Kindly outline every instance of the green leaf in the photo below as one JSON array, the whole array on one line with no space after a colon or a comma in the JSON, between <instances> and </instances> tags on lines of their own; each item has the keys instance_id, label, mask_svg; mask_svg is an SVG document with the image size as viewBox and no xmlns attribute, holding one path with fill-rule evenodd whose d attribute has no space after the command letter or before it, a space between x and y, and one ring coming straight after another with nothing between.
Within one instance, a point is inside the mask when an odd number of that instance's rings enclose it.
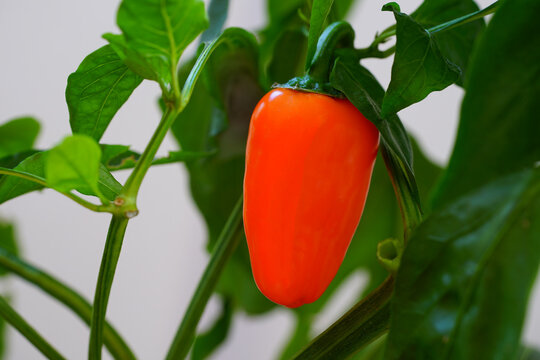
<instances>
[{"instance_id":1,"label":"green leaf","mask_svg":"<svg viewBox=\"0 0 540 360\"><path fill-rule=\"evenodd\" d=\"M64 139L63 142L49 151L46 158L45 169L45 173L48 185L61 192L68 192L75 189L84 194L100 196L101 193L98 187L99 169L101 154L98 144L90 137L83 135L74 135Z\"/></svg>"},{"instance_id":2,"label":"green leaf","mask_svg":"<svg viewBox=\"0 0 540 360\"><path fill-rule=\"evenodd\" d=\"M87 135L99 141L113 117L135 89L142 81L141 77L130 70L109 44L105 45L92 53L85 58L75 72L69 76L66 91L66 99L70 115L70 123L73 133L77 133Z\"/></svg>"},{"instance_id":3,"label":"green leaf","mask_svg":"<svg viewBox=\"0 0 540 360\"><path fill-rule=\"evenodd\" d=\"M404 108L422 100L431 92L442 90L458 80L461 75L461 71L458 67L443 56L433 36L414 20L394 7L388 4L383 7L383 11L393 11L397 24L396 35L396 50L390 83L382 105L382 115L386 116L396 113Z\"/></svg>"},{"instance_id":4,"label":"green leaf","mask_svg":"<svg viewBox=\"0 0 540 360\"><path fill-rule=\"evenodd\" d=\"M480 19L460 26L455 28L432 34L443 56L459 67L463 73L456 83L462 86L467 72L469 60L475 44L475 40L485 28L485 24L484 20ZM425 0L421 5L411 16L420 24L425 28L429 28L474 12L480 10L473 0Z\"/></svg>"},{"instance_id":5,"label":"green leaf","mask_svg":"<svg viewBox=\"0 0 540 360\"><path fill-rule=\"evenodd\" d=\"M416 230L405 251L397 277L392 306L392 318L387 347L386 359L471 359L480 357L490 359L511 359L517 350L528 296L538 269L540 258L540 242L538 237L540 208L540 171L536 169L519 172L494 181L474 192L468 194L435 212Z\"/></svg>"},{"instance_id":6,"label":"green leaf","mask_svg":"<svg viewBox=\"0 0 540 360\"><path fill-rule=\"evenodd\" d=\"M333 4L334 0L313 0L312 4L310 20L309 32L308 39L306 65L306 71L311 64L317 48L317 44L320 36L323 30L324 25Z\"/></svg>"},{"instance_id":7,"label":"green leaf","mask_svg":"<svg viewBox=\"0 0 540 360\"><path fill-rule=\"evenodd\" d=\"M183 51L200 33L208 27L208 23L203 2L199 0L149 0L145 1L133 0L123 0L118 11L117 22L123 33L126 47L131 51L123 51L126 58L132 58L131 52L138 54L134 61L140 64L143 59L147 67L146 73L153 73L157 75L157 80L166 90L171 90L171 83L175 75L178 62Z\"/></svg>"},{"instance_id":8,"label":"green leaf","mask_svg":"<svg viewBox=\"0 0 540 360\"><path fill-rule=\"evenodd\" d=\"M45 163L48 162L49 151L41 152L30 151L19 156L0 159L0 166L13 169L15 171L29 174L47 184L45 173ZM42 190L44 186L28 180L12 176L4 175L0 177L0 204L14 198L36 190ZM99 193L103 195L106 199L112 201L117 197L122 189L122 185L113 177L104 165L98 163L97 173L98 175L98 185ZM93 140L82 135L76 135L73 137L84 137L95 143ZM25 158L21 162L20 158ZM60 163L65 163L63 159Z\"/></svg>"},{"instance_id":9,"label":"green leaf","mask_svg":"<svg viewBox=\"0 0 540 360\"><path fill-rule=\"evenodd\" d=\"M206 332L198 335L196 338L191 351L191 360L202 360L208 358L226 339L231 324L233 312L233 307L229 299L222 300L220 315L210 329Z\"/></svg>"},{"instance_id":10,"label":"green leaf","mask_svg":"<svg viewBox=\"0 0 540 360\"><path fill-rule=\"evenodd\" d=\"M14 119L0 126L0 159L9 155L13 155L26 150L32 149L34 143L40 130L40 125L38 121L30 117L24 117L20 118Z\"/></svg>"},{"instance_id":11,"label":"green leaf","mask_svg":"<svg viewBox=\"0 0 540 360\"><path fill-rule=\"evenodd\" d=\"M540 13L540 2L533 0L515 0L503 2L489 24L472 57L465 89L466 91L461 110L461 117L454 151L433 202L435 206L440 206L465 193L497 177L531 166L540 160L540 144L538 137L540 126L537 103L540 96L540 83L538 79L540 72L540 36L530 36L537 33L538 21L535 14Z\"/></svg>"},{"instance_id":12,"label":"green leaf","mask_svg":"<svg viewBox=\"0 0 540 360\"><path fill-rule=\"evenodd\" d=\"M16 177L4 175L5 176L0 177L0 204L1 204L9 200L33 191L43 189L43 186L27 180ZM39 152L28 157L15 166L13 169L14 170L31 174L40 178L45 182L44 159L45 153Z\"/></svg>"},{"instance_id":13,"label":"green leaf","mask_svg":"<svg viewBox=\"0 0 540 360\"><path fill-rule=\"evenodd\" d=\"M413 201L420 207L420 201L412 165L412 150L409 138L399 118L395 115L391 115L387 117L382 117L380 107L383 100L384 91L378 82L369 71L360 65L350 57L343 57L337 59L330 77L331 85L344 93L351 103L368 119L373 122L380 132L382 140L382 146L387 149L391 157L395 159L396 168L395 173L402 173L409 187L409 192L413 197Z\"/></svg>"}]
</instances>

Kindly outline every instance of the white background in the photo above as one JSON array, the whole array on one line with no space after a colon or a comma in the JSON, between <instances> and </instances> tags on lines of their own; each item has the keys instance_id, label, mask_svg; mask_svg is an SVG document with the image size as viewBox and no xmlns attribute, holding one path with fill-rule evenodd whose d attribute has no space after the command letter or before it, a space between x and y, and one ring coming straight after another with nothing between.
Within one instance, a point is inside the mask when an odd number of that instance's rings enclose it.
<instances>
[{"instance_id":1,"label":"white background","mask_svg":"<svg viewBox=\"0 0 540 360\"><path fill-rule=\"evenodd\" d=\"M107 315L132 346L141 359L162 359L207 261L204 245L206 236L204 224L189 195L185 170L178 164L151 169L143 184L139 199L140 216L130 222L112 291ZM44 124L37 146L45 149L57 143L70 132L64 94L67 76L74 71L85 56L104 44L100 34L117 31L114 18L119 1L101 0L86 1L78 0L0 0L0 123L21 115L34 115ZM0 207L0 218L15 222L24 257L77 289L88 299L92 298L109 219L108 215L91 213L53 191L43 191L12 200ZM22 281L11 279L2 283L2 289L13 294L15 308L69 359L85 359L87 350L88 327L55 301ZM431 158L440 164L447 162L454 139L462 90L453 86L400 113L407 127L418 139ZM291 331L293 319L287 311L278 309L263 318L249 318L241 314L235 319L227 344L215 354L214 359L273 359ZM135 150L142 151L161 116L156 106L159 87L144 81L117 115L103 138L104 143L132 144ZM368 46L375 33L394 22L391 14L379 11L385 1L358 1L349 18L357 33L357 46ZM263 0L231 0L227 26L239 26L254 30L262 28L266 21ZM358 274L343 287L316 324L320 331L352 304L352 296L365 282L365 276ZM540 290L537 284L529 312L524 336L528 343L540 345ZM8 359L42 359L41 355L20 335L9 329ZM389 82L391 59L366 63L386 87ZM207 326L216 312L217 303L212 300L201 324ZM402 11L409 13L419 5L420 0L401 0ZM169 136L161 147L160 155L176 147ZM480 0L481 7L489 5L492 0ZM126 173L119 173L120 181L126 178Z\"/></svg>"}]
</instances>

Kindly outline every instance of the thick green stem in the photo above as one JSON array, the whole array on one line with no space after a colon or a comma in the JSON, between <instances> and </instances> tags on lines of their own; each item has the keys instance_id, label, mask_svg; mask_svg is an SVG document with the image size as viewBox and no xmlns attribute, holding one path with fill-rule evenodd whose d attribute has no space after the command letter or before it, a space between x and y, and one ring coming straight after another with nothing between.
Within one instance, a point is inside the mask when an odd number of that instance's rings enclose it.
<instances>
[{"instance_id":1,"label":"thick green stem","mask_svg":"<svg viewBox=\"0 0 540 360\"><path fill-rule=\"evenodd\" d=\"M393 277L388 277L380 286L363 299L332 325L317 337L293 358L296 360L308 360L346 358L358 351L364 346L370 343L385 333L389 328L390 313L389 304L393 291L394 282Z\"/></svg>"},{"instance_id":2,"label":"thick green stem","mask_svg":"<svg viewBox=\"0 0 540 360\"><path fill-rule=\"evenodd\" d=\"M94 297L94 303L91 322L89 348L89 360L97 360L101 359L101 350L103 342L103 336L105 321L105 316L109 297L116 268L120 254L124 236L129 219L121 216L113 215L109 229L103 254Z\"/></svg>"},{"instance_id":3,"label":"thick green stem","mask_svg":"<svg viewBox=\"0 0 540 360\"><path fill-rule=\"evenodd\" d=\"M26 338L47 358L53 360L61 360L66 359L55 349L29 324L10 306L4 298L0 296L0 316L13 326L15 328Z\"/></svg>"},{"instance_id":4,"label":"thick green stem","mask_svg":"<svg viewBox=\"0 0 540 360\"><path fill-rule=\"evenodd\" d=\"M223 229L220 234L209 262L188 307L171 345L166 360L173 360L184 359L189 351L195 336L197 325L218 281L224 267L238 245L240 236L238 234L242 227L242 197L236 204Z\"/></svg>"},{"instance_id":5,"label":"thick green stem","mask_svg":"<svg viewBox=\"0 0 540 360\"><path fill-rule=\"evenodd\" d=\"M179 111L169 105L166 110L159 124L146 148L137 163L133 171L126 182L123 193L121 196L126 203L126 212L136 212L136 200L140 186L147 172L150 167L159 148L169 129L174 122L179 112ZM132 205L132 209L128 207Z\"/></svg>"},{"instance_id":6,"label":"thick green stem","mask_svg":"<svg viewBox=\"0 0 540 360\"><path fill-rule=\"evenodd\" d=\"M87 324L90 324L92 313L92 307L90 303L79 294L67 286L43 271L25 262L14 255L0 248L0 266L13 274L17 275L38 287L51 296L59 301L70 309ZM114 358L122 360L134 360L135 357L126 343L111 325L105 322L104 333L104 343Z\"/></svg>"}]
</instances>

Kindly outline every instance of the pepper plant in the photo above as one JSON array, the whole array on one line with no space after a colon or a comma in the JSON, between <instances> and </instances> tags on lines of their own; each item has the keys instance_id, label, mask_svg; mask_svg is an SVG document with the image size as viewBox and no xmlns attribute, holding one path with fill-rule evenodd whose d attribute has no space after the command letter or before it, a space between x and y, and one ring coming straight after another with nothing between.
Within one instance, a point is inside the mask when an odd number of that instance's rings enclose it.
<instances>
[{"instance_id":1,"label":"pepper plant","mask_svg":"<svg viewBox=\"0 0 540 360\"><path fill-rule=\"evenodd\" d=\"M529 295L540 263L540 123L536 103L540 95L540 38L537 19L539 0L499 0L482 10L471 0L425 0L414 12L406 13L394 2L381 6L396 23L376 34L372 43L355 48L353 28L344 20L354 0L267 0L269 24L256 34L240 28L222 28L227 16L228 0L211 0L207 9L201 0L122 0L116 16L120 34L103 34L107 44L88 55L67 80L66 97L72 134L51 149L35 149L34 142L40 129L37 120L27 117L9 120L0 127L0 204L44 187L52 189L91 211L109 213L111 220L92 302L46 272L28 263L18 251L11 224L0 225L0 275L17 276L33 284L74 312L90 327L88 359L101 359L104 345L114 359L136 359L128 343L106 320L107 306L128 223L138 214L137 198L147 172L155 165L182 163L188 171L191 194L207 225L210 259L171 344L166 359L207 359L225 340L237 312L260 316L278 306L261 295L253 279L242 221L242 201L246 142L251 115L258 101L274 86L301 92L314 92L352 104L380 132L379 150L363 215L337 274L317 301L292 309L297 324L280 356L284 359L531 359L540 355L520 342ZM447 168L441 169L427 159L401 123L398 112L455 83L465 91L454 149ZM119 109L142 81L155 82L161 89L160 105L164 115L143 152L138 154L125 145L101 143L101 139ZM317 337L311 336L315 314L320 313L336 290L358 268L369 272L369 284L352 308ZM48 358L63 359L61 349L55 349L4 297L0 297L0 316ZM385 90L365 66L365 60L393 57L390 85ZM196 327L213 293L220 295L221 312L209 331L201 333ZM166 157L155 156L167 132L171 131L180 146ZM115 179L114 171L132 169L124 185ZM188 44L200 44L194 58L182 56Z\"/></svg>"}]
</instances>

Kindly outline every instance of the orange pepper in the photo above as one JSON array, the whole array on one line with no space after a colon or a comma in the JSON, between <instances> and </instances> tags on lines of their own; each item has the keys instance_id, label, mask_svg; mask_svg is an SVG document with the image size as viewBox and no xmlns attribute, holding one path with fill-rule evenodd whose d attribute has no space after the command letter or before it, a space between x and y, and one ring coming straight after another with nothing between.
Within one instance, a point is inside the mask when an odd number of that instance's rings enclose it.
<instances>
[{"instance_id":1,"label":"orange pepper","mask_svg":"<svg viewBox=\"0 0 540 360\"><path fill-rule=\"evenodd\" d=\"M247 145L244 185L244 223L253 274L258 287L264 295L274 302L292 308L315 301L320 297L334 277L342 262L363 211L379 143L379 133L375 126L368 120L347 100L314 93L279 88L271 91L263 97L254 110L251 120Z\"/></svg>"}]
</instances>

